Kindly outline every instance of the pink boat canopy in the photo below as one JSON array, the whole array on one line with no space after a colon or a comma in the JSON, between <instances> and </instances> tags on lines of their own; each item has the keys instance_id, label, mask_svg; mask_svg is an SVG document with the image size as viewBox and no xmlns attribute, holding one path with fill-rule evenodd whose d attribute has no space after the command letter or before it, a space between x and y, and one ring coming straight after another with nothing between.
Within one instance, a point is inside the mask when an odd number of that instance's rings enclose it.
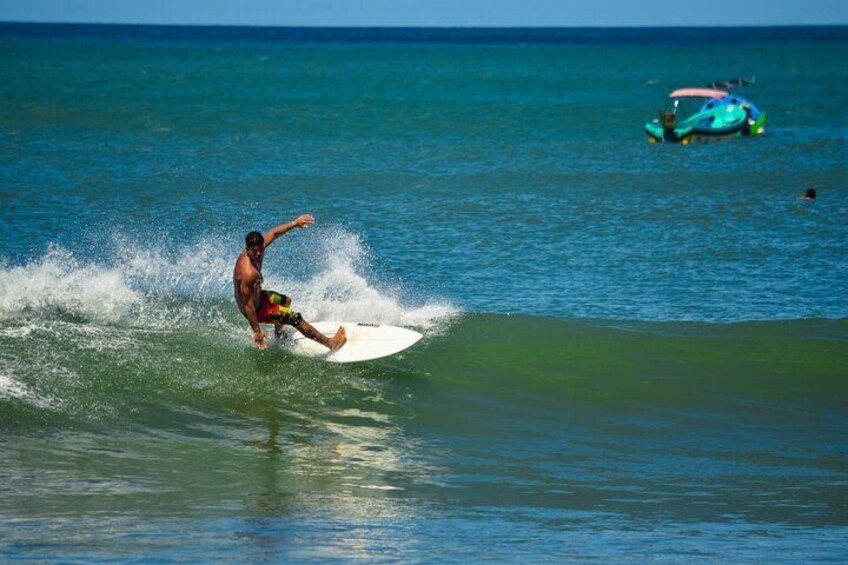
<instances>
[{"instance_id":1,"label":"pink boat canopy","mask_svg":"<svg viewBox=\"0 0 848 565\"><path fill-rule=\"evenodd\" d=\"M676 90L669 94L669 98L688 97L703 97L717 99L723 98L729 95L728 92L720 90L703 88L684 88Z\"/></svg>"}]
</instances>

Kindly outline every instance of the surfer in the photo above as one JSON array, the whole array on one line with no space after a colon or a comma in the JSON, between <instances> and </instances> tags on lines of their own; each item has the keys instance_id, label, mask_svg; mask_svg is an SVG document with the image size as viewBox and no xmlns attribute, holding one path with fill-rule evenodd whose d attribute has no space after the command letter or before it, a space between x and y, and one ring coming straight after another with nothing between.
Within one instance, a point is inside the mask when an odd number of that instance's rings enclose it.
<instances>
[{"instance_id":1,"label":"surfer","mask_svg":"<svg viewBox=\"0 0 848 565\"><path fill-rule=\"evenodd\" d=\"M331 339L317 330L291 309L291 298L278 292L262 290L262 262L265 249L280 236L295 228L306 228L315 221L312 215L305 214L292 221L278 226L263 235L256 230L246 235L245 248L238 257L234 268L233 281L235 300L240 310L252 328L254 344L261 350L267 347L265 340L266 336L259 325L261 323L274 323L276 335L281 334L283 325L291 325L305 336L335 351L342 347L346 341L345 329L342 325Z\"/></svg>"}]
</instances>

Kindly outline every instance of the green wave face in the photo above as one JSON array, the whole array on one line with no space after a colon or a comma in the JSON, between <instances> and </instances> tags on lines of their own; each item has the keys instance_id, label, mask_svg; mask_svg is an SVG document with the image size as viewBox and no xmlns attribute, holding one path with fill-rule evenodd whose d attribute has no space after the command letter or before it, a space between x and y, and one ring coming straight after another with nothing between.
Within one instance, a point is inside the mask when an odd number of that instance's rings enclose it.
<instances>
[{"instance_id":1,"label":"green wave face","mask_svg":"<svg viewBox=\"0 0 848 565\"><path fill-rule=\"evenodd\" d=\"M164 331L65 321L34 332L21 322L5 322L0 330L0 426L4 431L0 472L10 480L1 498L8 514L35 521L40 516L78 516L82 507L101 516L140 516L147 527L187 516L260 516L276 521L321 519L329 523L415 523L434 508L450 509L449 516L486 510L509 513L517 508L543 522L550 511L566 522L614 517L632 524L649 524L658 508L669 520L721 523L725 516L780 524L839 526L847 517L832 493L848 470L837 453L845 446L848 350L848 326L844 319L731 324L614 322L477 314L453 316L427 330L424 340L404 354L378 362L339 366L256 349L214 326ZM66 524L67 536L83 534Z\"/></svg>"},{"instance_id":2,"label":"green wave face","mask_svg":"<svg viewBox=\"0 0 848 565\"><path fill-rule=\"evenodd\" d=\"M292 357L278 351L259 352L251 349L246 341L214 327L164 330L58 322L37 331L22 322L5 323L0 339L3 355L4 410L0 415L5 426L102 422L108 426L136 419L143 427L157 428L157 411L179 410L183 403L214 414L224 406L259 398L272 403L285 400L306 408L315 403L346 399L353 388L376 389L388 382L425 381L458 395L500 396L511 409L525 409L534 418L533 400L615 412L625 407L747 410L733 399L760 402L824 398L847 392L844 371L848 357L846 321L817 320L729 324L574 321L538 317L477 314L446 318L427 331L424 340L411 350L387 361L340 367ZM455 401L450 411L466 413L474 408Z\"/></svg>"}]
</instances>

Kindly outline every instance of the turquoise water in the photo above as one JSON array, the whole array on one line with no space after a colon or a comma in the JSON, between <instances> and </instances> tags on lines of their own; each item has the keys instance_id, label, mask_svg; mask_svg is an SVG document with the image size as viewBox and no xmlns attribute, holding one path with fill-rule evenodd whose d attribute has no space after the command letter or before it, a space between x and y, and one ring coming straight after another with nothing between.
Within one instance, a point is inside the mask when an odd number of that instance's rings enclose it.
<instances>
[{"instance_id":1,"label":"turquoise water","mask_svg":"<svg viewBox=\"0 0 848 565\"><path fill-rule=\"evenodd\" d=\"M717 30L296 30L2 25L0 29L0 547L2 559L46 560L268 561L349 558L392 561L524 560L634 562L838 562L846 559L848 452L848 300L848 108L848 31L845 27ZM230 274L247 230L268 229L306 211L318 218L314 228L289 233L269 250L265 266L267 286L290 294L307 320L344 319L413 327L426 337L400 357L337 367L251 348L248 326L232 304ZM648 145L641 130L672 88L743 75L757 78L751 97L769 116L764 137L687 147ZM795 199L810 185L819 191L815 203Z\"/></svg>"}]
</instances>

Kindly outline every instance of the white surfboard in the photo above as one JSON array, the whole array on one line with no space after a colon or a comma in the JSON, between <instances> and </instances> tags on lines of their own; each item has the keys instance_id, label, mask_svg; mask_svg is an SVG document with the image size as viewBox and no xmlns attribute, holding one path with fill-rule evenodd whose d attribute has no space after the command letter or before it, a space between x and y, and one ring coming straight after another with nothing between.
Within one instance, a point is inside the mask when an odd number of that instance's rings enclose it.
<instances>
[{"instance_id":1,"label":"white surfboard","mask_svg":"<svg viewBox=\"0 0 848 565\"><path fill-rule=\"evenodd\" d=\"M316 322L311 325L329 337L334 336L340 325L345 327L347 342L342 348L335 352L330 352L328 348L304 336L292 328L286 328L287 333L276 341L279 346L295 355L320 359L338 363L349 363L377 359L398 353L412 346L423 337L420 333L407 329L393 326L350 322Z\"/></svg>"}]
</instances>

